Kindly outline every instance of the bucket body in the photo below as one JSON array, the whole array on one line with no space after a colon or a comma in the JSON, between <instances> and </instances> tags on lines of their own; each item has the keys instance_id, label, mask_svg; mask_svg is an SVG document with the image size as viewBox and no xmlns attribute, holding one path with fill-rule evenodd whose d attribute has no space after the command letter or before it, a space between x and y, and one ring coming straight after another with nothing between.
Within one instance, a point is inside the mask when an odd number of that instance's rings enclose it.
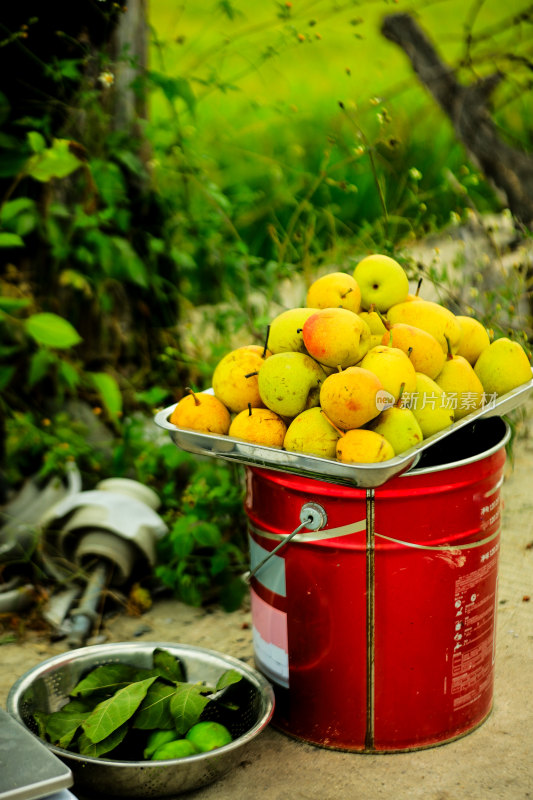
<instances>
[{"instance_id":1,"label":"bucket body","mask_svg":"<svg viewBox=\"0 0 533 800\"><path fill-rule=\"evenodd\" d=\"M249 519L251 571L299 525L302 506L311 502L323 508L328 521L321 530L299 532L255 573L250 582L255 661L258 668L272 681L277 699L273 724L292 736L323 747L362 752L393 752L434 746L466 734L483 722L492 708L500 525L500 495L509 429L499 417L479 421L476 435L465 436L469 449L467 457L449 463L426 466L392 480L377 489L358 489L257 468L247 468L246 511Z\"/></svg>"}]
</instances>

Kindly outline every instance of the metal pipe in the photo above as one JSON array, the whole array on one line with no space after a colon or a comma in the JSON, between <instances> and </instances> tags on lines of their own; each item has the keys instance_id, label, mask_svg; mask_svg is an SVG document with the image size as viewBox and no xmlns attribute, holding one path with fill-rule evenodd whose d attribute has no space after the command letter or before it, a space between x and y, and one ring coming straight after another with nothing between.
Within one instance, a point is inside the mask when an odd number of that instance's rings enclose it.
<instances>
[{"instance_id":1,"label":"metal pipe","mask_svg":"<svg viewBox=\"0 0 533 800\"><path fill-rule=\"evenodd\" d=\"M78 647L84 645L90 633L97 615L97 608L101 600L101 595L108 581L111 565L105 561L100 561L91 572L79 606L71 612L72 628L66 640L71 647Z\"/></svg>"}]
</instances>

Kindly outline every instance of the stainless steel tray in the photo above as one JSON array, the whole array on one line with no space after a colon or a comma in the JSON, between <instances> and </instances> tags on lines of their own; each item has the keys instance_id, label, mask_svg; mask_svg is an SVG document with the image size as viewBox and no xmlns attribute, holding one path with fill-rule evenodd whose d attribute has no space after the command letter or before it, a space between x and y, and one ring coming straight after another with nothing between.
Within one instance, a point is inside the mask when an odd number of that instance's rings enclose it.
<instances>
[{"instance_id":1,"label":"stainless steel tray","mask_svg":"<svg viewBox=\"0 0 533 800\"><path fill-rule=\"evenodd\" d=\"M176 427L168 421L176 403L155 414L155 424L169 431L172 441L183 450L200 455L216 457L250 466L286 472L333 483L364 488L374 488L383 484L392 477L399 475L416 466L423 452L428 448L478 419L505 415L525 402L533 388L533 379L493 401L483 408L470 414L412 448L389 460L375 464L345 464L335 460L287 451L271 447L255 445L233 437L204 433Z\"/></svg>"}]
</instances>

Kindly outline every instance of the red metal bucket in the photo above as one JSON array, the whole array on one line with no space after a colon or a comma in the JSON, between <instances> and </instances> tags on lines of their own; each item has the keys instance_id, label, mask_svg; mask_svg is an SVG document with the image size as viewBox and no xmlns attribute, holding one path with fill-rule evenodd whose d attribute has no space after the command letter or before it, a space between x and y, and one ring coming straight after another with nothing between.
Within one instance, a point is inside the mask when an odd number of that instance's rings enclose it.
<instances>
[{"instance_id":1,"label":"red metal bucket","mask_svg":"<svg viewBox=\"0 0 533 800\"><path fill-rule=\"evenodd\" d=\"M490 713L493 697L495 627L500 529L500 493L510 428L498 417L475 422L428 451L418 468L375 489L358 489L253 467L247 469L247 495L245 505L249 520L252 618L256 666L273 682L277 699L273 724L292 736L323 747L362 752L395 752L432 746L450 741L475 729ZM301 530L287 545L268 557L301 523L308 509L322 515L318 530Z\"/></svg>"}]
</instances>

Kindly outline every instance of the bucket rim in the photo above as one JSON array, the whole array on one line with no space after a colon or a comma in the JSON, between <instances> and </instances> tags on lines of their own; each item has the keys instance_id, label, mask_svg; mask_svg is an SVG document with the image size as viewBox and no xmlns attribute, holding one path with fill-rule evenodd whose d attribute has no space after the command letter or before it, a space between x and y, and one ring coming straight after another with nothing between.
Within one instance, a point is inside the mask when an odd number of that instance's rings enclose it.
<instances>
[{"instance_id":1,"label":"bucket rim","mask_svg":"<svg viewBox=\"0 0 533 800\"><path fill-rule=\"evenodd\" d=\"M508 422L501 417L499 418L505 427L505 432L501 439L489 449L475 455L444 464L438 464L427 467L417 468L411 468L397 477L400 479L437 472L441 472L465 466L489 457L507 445L511 436L511 428Z\"/></svg>"}]
</instances>

